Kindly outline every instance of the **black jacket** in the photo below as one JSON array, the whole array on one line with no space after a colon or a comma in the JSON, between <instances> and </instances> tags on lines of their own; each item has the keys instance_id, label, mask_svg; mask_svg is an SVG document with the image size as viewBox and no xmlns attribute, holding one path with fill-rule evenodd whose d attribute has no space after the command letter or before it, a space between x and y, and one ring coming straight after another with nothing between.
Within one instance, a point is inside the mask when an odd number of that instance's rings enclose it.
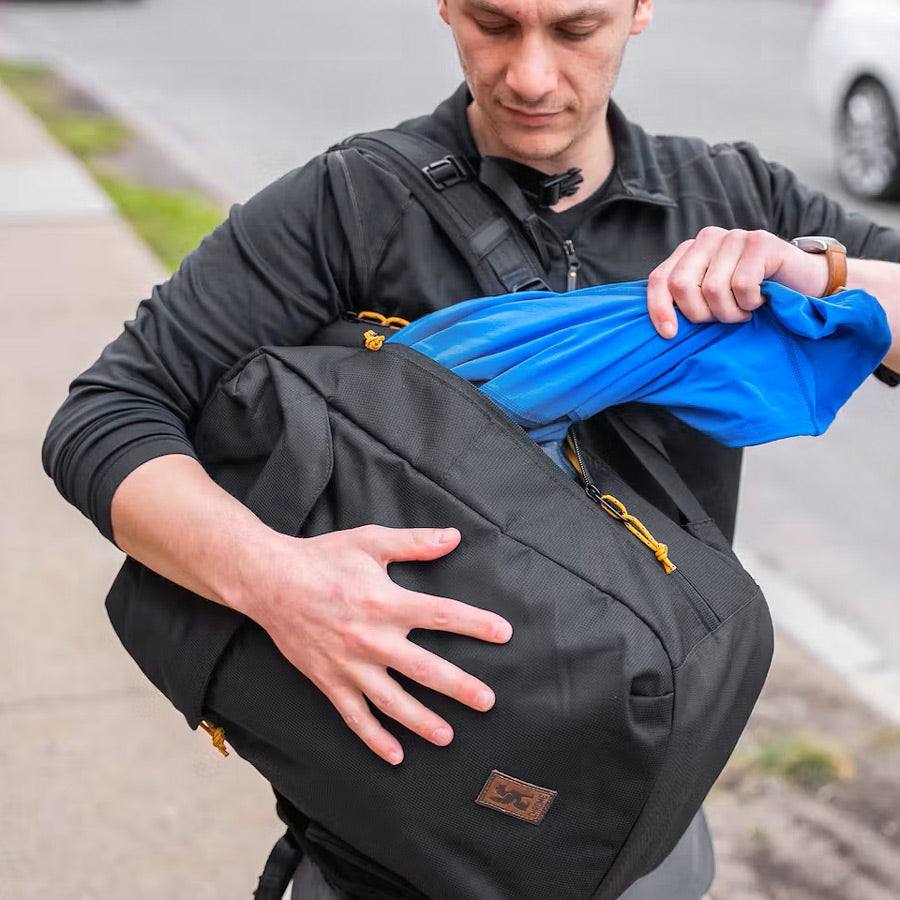
<instances>
[{"instance_id":1,"label":"black jacket","mask_svg":"<svg viewBox=\"0 0 900 900\"><path fill-rule=\"evenodd\" d=\"M198 412L217 380L235 361L262 344L299 345L345 309L369 309L413 319L439 307L480 294L473 276L405 186L370 157L350 149L337 166L324 153L278 179L243 204L232 207L228 217L137 310L96 362L70 384L70 394L52 419L43 446L43 466L65 498L82 510L111 541L110 504L114 491L127 474L150 458L174 452L197 457L191 442ZM549 263L547 281L554 290L565 290L567 261L561 242L571 238L580 263L578 285L643 278L681 242L708 225L766 230L787 238L803 234L831 234L847 245L850 256L900 261L900 234L845 210L822 194L803 186L784 166L764 161L748 143L709 145L695 138L648 135L611 104L609 112L616 154L615 169L596 194L563 213L542 212ZM727 535L733 535L741 452L724 448L662 412L666 446L682 474ZM419 131L460 154L478 158L464 111L471 97L464 84L431 114L402 123L401 128ZM364 248L351 258L349 246Z\"/></svg>"}]
</instances>

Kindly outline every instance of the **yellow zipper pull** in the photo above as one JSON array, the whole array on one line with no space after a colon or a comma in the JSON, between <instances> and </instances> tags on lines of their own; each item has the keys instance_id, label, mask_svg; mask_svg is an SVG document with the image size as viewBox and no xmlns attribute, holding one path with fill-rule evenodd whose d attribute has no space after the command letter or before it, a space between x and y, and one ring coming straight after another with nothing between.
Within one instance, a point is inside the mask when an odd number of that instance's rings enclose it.
<instances>
[{"instance_id":1,"label":"yellow zipper pull","mask_svg":"<svg viewBox=\"0 0 900 900\"><path fill-rule=\"evenodd\" d=\"M630 532L634 535L646 546L653 551L656 558L662 566L666 574L670 574L676 570L676 566L672 563L668 556L668 548L666 544L657 541L638 518L628 513L627 508L614 496L607 494L602 494L599 498L593 497L604 510L612 517L622 522Z\"/></svg>"},{"instance_id":2,"label":"yellow zipper pull","mask_svg":"<svg viewBox=\"0 0 900 900\"><path fill-rule=\"evenodd\" d=\"M200 722L200 726L210 735L212 744L222 755L227 757L229 754L225 744L225 734L223 728L214 726L204 720Z\"/></svg>"},{"instance_id":3,"label":"yellow zipper pull","mask_svg":"<svg viewBox=\"0 0 900 900\"><path fill-rule=\"evenodd\" d=\"M370 329L364 332L363 336L365 340L365 348L368 350L379 350L381 347L385 339L384 335L377 334L375 331Z\"/></svg>"},{"instance_id":4,"label":"yellow zipper pull","mask_svg":"<svg viewBox=\"0 0 900 900\"><path fill-rule=\"evenodd\" d=\"M564 454L569 462L581 477L584 489L588 496L612 517L622 522L630 532L652 551L662 566L666 574L670 574L677 569L669 558L667 545L654 539L652 535L638 518L628 513L627 508L614 496L602 493L590 478L583 460L571 426L566 435Z\"/></svg>"}]
</instances>

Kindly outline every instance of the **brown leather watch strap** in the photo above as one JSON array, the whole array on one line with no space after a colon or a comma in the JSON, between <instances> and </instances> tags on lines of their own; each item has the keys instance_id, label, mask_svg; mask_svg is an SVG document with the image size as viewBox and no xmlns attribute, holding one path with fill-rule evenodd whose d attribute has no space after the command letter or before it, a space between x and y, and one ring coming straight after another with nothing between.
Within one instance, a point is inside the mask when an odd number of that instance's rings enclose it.
<instances>
[{"instance_id":1,"label":"brown leather watch strap","mask_svg":"<svg viewBox=\"0 0 900 900\"><path fill-rule=\"evenodd\" d=\"M830 296L846 287L847 277L847 259L846 250L841 246L831 244L824 250L828 266L828 282L822 297Z\"/></svg>"}]
</instances>

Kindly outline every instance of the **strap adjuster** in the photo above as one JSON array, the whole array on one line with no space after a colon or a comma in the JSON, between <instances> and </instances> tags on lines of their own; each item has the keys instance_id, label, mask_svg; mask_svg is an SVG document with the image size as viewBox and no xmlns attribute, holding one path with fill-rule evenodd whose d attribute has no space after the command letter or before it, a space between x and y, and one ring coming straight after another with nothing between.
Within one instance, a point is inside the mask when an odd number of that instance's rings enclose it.
<instances>
[{"instance_id":1,"label":"strap adjuster","mask_svg":"<svg viewBox=\"0 0 900 900\"><path fill-rule=\"evenodd\" d=\"M544 281L544 280L537 276L534 276L514 286L512 293L516 293L526 291L549 291L550 289Z\"/></svg>"},{"instance_id":2,"label":"strap adjuster","mask_svg":"<svg viewBox=\"0 0 900 900\"><path fill-rule=\"evenodd\" d=\"M453 155L448 155L423 167L422 171L436 190L441 191L460 182L468 180L472 175L462 159Z\"/></svg>"},{"instance_id":3,"label":"strap adjuster","mask_svg":"<svg viewBox=\"0 0 900 900\"><path fill-rule=\"evenodd\" d=\"M551 207L556 205L562 197L570 196L574 194L584 179L579 168L570 168L566 172L550 176L541 180L538 186L538 190L534 195L539 206L544 207Z\"/></svg>"}]
</instances>

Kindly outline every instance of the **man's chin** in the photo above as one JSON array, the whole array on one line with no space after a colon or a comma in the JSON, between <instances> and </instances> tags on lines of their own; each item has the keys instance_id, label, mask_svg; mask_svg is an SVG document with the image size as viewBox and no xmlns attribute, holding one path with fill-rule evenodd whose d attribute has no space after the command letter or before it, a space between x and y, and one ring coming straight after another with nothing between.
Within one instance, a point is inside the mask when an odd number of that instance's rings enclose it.
<instances>
[{"instance_id":1,"label":"man's chin","mask_svg":"<svg viewBox=\"0 0 900 900\"><path fill-rule=\"evenodd\" d=\"M498 123L494 121L492 130L503 151L502 155L527 163L553 159L566 151L572 144L572 137L569 133L550 128L542 129L510 127L506 122L503 127L498 127Z\"/></svg>"},{"instance_id":2,"label":"man's chin","mask_svg":"<svg viewBox=\"0 0 900 900\"><path fill-rule=\"evenodd\" d=\"M505 155L527 164L532 164L554 160L565 152L571 145L572 141L567 135L553 134L538 135L502 134L501 141Z\"/></svg>"}]
</instances>

